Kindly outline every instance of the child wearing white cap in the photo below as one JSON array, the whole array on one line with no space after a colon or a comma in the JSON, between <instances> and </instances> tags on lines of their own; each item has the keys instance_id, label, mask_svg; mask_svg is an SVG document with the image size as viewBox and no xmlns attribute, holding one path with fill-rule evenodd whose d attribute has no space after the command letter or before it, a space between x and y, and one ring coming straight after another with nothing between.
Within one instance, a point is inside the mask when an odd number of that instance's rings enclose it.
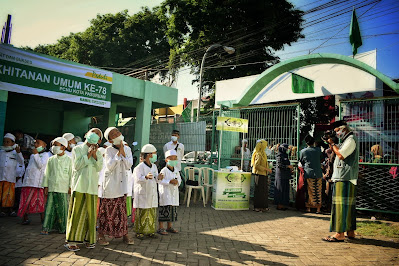
<instances>
[{"instance_id":1,"label":"child wearing white cap","mask_svg":"<svg viewBox=\"0 0 399 266\"><path fill-rule=\"evenodd\" d=\"M51 149L54 155L49 158L43 179L42 185L44 188L44 192L47 196L47 200L43 225L41 234L47 235L52 230L58 230L59 233L65 233L66 229L67 216L68 212L68 194L70 194L70 190L72 174L72 159L65 153L68 146L68 140L62 137L58 137L53 140L53 145Z\"/></svg>"},{"instance_id":2,"label":"child wearing white cap","mask_svg":"<svg viewBox=\"0 0 399 266\"><path fill-rule=\"evenodd\" d=\"M159 174L156 165L154 164L157 160L157 149L151 144L145 144L141 150L141 154L142 162L133 170L134 182L134 192L133 207L136 208L135 227L136 237L143 240L145 235L152 238L156 238L156 221L158 202L157 183L163 179L163 174Z\"/></svg>"},{"instance_id":3,"label":"child wearing white cap","mask_svg":"<svg viewBox=\"0 0 399 266\"><path fill-rule=\"evenodd\" d=\"M9 212L10 216L16 216L16 213L10 209L14 206L15 196L15 185L16 181L18 164L23 164L24 160L19 146L15 144L15 135L8 133L3 137L3 145L0 151L0 203L1 203L0 207L1 209L0 216L7 216L6 212Z\"/></svg>"},{"instance_id":4,"label":"child wearing white cap","mask_svg":"<svg viewBox=\"0 0 399 266\"><path fill-rule=\"evenodd\" d=\"M179 194L178 187L181 183L181 179L179 171L176 166L178 165L178 159L176 150L173 149L166 152L165 155L166 166L159 172L164 175L163 180L159 182L158 193L159 191L159 214L158 218L159 224L159 228L157 232L162 235L168 234L168 232L173 233L179 232L172 227L172 222L177 221L177 208L179 205ZM167 222L167 227L165 231L162 223Z\"/></svg>"},{"instance_id":5,"label":"child wearing white cap","mask_svg":"<svg viewBox=\"0 0 399 266\"><path fill-rule=\"evenodd\" d=\"M77 142L76 142L74 134L70 133L64 133L62 137L66 139L68 143L68 145L65 151L65 154L69 157L71 158L72 156L72 149L76 146Z\"/></svg>"}]
</instances>

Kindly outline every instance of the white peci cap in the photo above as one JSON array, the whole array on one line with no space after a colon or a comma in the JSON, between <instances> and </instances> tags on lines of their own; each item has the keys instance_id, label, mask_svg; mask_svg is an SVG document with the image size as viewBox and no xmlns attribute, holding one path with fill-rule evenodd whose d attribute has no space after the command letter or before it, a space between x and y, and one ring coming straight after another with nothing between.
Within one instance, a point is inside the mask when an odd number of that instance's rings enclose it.
<instances>
[{"instance_id":1,"label":"white peci cap","mask_svg":"<svg viewBox=\"0 0 399 266\"><path fill-rule=\"evenodd\" d=\"M152 153L157 151L157 150L154 145L150 144L147 144L143 146L141 150L142 153Z\"/></svg>"},{"instance_id":2,"label":"white peci cap","mask_svg":"<svg viewBox=\"0 0 399 266\"><path fill-rule=\"evenodd\" d=\"M165 158L169 158L167 157L172 156L176 155L177 157L177 153L176 150L172 149L173 150L168 150L165 154Z\"/></svg>"},{"instance_id":3,"label":"white peci cap","mask_svg":"<svg viewBox=\"0 0 399 266\"><path fill-rule=\"evenodd\" d=\"M64 146L64 147L68 147L68 142L66 138L60 137L55 138L52 142L53 143L57 142Z\"/></svg>"},{"instance_id":4,"label":"white peci cap","mask_svg":"<svg viewBox=\"0 0 399 266\"><path fill-rule=\"evenodd\" d=\"M62 137L66 139L68 141L69 141L75 138L74 134L70 133L64 133Z\"/></svg>"}]
</instances>

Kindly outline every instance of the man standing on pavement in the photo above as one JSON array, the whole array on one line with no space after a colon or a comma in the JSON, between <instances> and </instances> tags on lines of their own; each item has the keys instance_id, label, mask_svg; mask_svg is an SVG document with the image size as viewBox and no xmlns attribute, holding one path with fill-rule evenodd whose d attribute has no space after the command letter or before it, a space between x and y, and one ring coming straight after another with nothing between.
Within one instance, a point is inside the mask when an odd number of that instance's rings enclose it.
<instances>
[{"instance_id":1,"label":"man standing on pavement","mask_svg":"<svg viewBox=\"0 0 399 266\"><path fill-rule=\"evenodd\" d=\"M343 242L345 238L344 232L347 232L347 237L350 239L355 238L356 222L356 188L359 170L358 159L359 161L359 151L357 138L354 135L350 130L346 122L341 120L332 124L337 137L341 140L341 144L335 144L331 137L327 140L331 149L336 155L334 162L332 180L334 184L333 188L332 203L330 226L330 232L336 231L334 235L322 238L324 241L333 242Z\"/></svg>"},{"instance_id":2,"label":"man standing on pavement","mask_svg":"<svg viewBox=\"0 0 399 266\"><path fill-rule=\"evenodd\" d=\"M164 155L167 151L171 150L175 150L177 154L177 160L178 162L175 168L179 171L181 171L181 162L184 155L184 145L178 141L180 137L180 132L177 130L173 130L171 136L171 141L165 144L163 148Z\"/></svg>"},{"instance_id":3,"label":"man standing on pavement","mask_svg":"<svg viewBox=\"0 0 399 266\"><path fill-rule=\"evenodd\" d=\"M105 171L103 185L103 193L100 205L99 216L98 221L99 225L98 232L98 242L101 246L110 244L105 239L105 235L117 238L123 237L123 242L126 244L133 244L133 241L129 239L128 232L127 212L126 203L126 197L128 189L132 190L132 187L128 188L128 181L127 170L130 170L133 164L133 161L131 149L123 143L124 137L116 127L110 127L104 132L104 136L112 145L105 150L105 159L104 157Z\"/></svg>"}]
</instances>

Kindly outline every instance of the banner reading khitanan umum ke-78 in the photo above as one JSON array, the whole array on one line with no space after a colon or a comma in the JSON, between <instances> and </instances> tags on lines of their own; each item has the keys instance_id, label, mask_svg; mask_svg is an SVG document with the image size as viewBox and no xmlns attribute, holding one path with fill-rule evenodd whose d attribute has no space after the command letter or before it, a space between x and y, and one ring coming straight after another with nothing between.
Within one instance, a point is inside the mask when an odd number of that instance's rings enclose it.
<instances>
[{"instance_id":1,"label":"banner reading khitanan umum ke-78","mask_svg":"<svg viewBox=\"0 0 399 266\"><path fill-rule=\"evenodd\" d=\"M59 100L97 106L106 108L110 108L111 102L112 72L91 68L87 66L63 62L34 53L14 48L9 45L0 44L0 89L19 93L42 96Z\"/></svg>"},{"instance_id":2,"label":"banner reading khitanan umum ke-78","mask_svg":"<svg viewBox=\"0 0 399 266\"><path fill-rule=\"evenodd\" d=\"M217 130L238 132L247 133L248 133L248 121L249 120L245 119L230 117L217 117Z\"/></svg>"}]
</instances>

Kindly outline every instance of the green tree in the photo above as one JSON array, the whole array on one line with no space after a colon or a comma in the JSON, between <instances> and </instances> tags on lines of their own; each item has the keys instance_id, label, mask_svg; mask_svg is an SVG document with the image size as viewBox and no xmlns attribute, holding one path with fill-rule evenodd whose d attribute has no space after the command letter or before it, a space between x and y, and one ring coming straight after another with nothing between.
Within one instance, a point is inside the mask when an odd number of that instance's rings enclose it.
<instances>
[{"instance_id":1,"label":"green tree","mask_svg":"<svg viewBox=\"0 0 399 266\"><path fill-rule=\"evenodd\" d=\"M177 69L184 65L189 65L194 73L198 75L202 57L207 46L217 43L230 46L236 49L236 54L228 55L220 50L207 59L206 66L225 65L231 65L264 61L278 62L278 58L273 52L284 48L285 43L289 45L303 37L301 24L303 12L294 8L294 6L286 0L275 0L271 1L261 0L165 0L161 6L161 11L165 14L164 18L168 26L167 33L171 47L170 64L170 69ZM205 71L204 80L213 81L262 73L270 64L264 64L250 64L238 67L218 68L209 71Z\"/></svg>"}]
</instances>

